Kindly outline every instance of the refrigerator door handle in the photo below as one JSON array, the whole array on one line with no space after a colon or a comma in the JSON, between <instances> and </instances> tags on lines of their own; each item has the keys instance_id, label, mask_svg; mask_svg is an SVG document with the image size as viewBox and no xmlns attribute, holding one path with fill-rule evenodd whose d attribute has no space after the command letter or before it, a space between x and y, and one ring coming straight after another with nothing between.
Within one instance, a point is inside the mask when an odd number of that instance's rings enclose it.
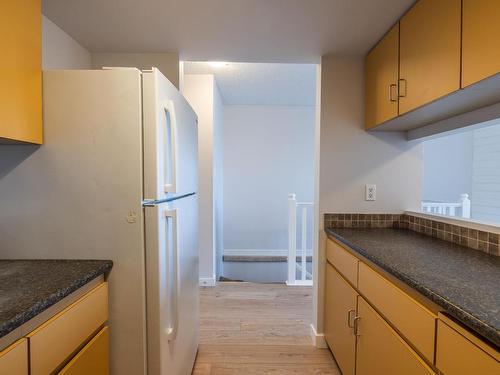
<instances>
[{"instance_id":1,"label":"refrigerator door handle","mask_svg":"<svg viewBox=\"0 0 500 375\"><path fill-rule=\"evenodd\" d=\"M173 275L172 289L169 295L171 296L171 300L167 307L171 309L172 314L161 314L164 316L170 315L170 320L166 325L166 333L168 341L172 341L176 338L178 327L178 302L179 286L178 253L178 229L177 210L175 209L165 211L165 216L167 220L171 219L172 225L172 246L168 247L172 254L169 254L168 261L172 260L173 264L172 271L173 269Z\"/></svg>"},{"instance_id":2,"label":"refrigerator door handle","mask_svg":"<svg viewBox=\"0 0 500 375\"><path fill-rule=\"evenodd\" d=\"M166 100L163 105L163 109L165 118L165 143L164 147L165 157L165 174L164 189L165 193L177 193L176 182L177 158L176 156L177 138L177 125L175 111L175 106L173 100Z\"/></svg>"}]
</instances>

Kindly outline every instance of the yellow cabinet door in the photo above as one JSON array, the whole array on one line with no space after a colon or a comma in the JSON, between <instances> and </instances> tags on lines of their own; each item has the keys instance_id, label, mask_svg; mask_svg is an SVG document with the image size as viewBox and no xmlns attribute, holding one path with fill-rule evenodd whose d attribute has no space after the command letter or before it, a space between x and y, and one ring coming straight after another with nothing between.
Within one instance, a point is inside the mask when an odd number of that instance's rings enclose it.
<instances>
[{"instance_id":1,"label":"yellow cabinet door","mask_svg":"<svg viewBox=\"0 0 500 375\"><path fill-rule=\"evenodd\" d=\"M446 375L468 375L472 374L491 375L496 375L500 374L500 363L494 358L442 321L438 321L437 336L436 361L436 365L441 372Z\"/></svg>"},{"instance_id":2,"label":"yellow cabinet door","mask_svg":"<svg viewBox=\"0 0 500 375\"><path fill-rule=\"evenodd\" d=\"M1 52L0 65L0 143L21 141L38 144L42 143L42 83L41 60L41 0L24 0L20 1L0 1L0 48Z\"/></svg>"},{"instance_id":3,"label":"yellow cabinet door","mask_svg":"<svg viewBox=\"0 0 500 375\"><path fill-rule=\"evenodd\" d=\"M461 0L419 0L400 21L400 48L399 115L403 114L460 89L461 33Z\"/></svg>"},{"instance_id":4,"label":"yellow cabinet door","mask_svg":"<svg viewBox=\"0 0 500 375\"><path fill-rule=\"evenodd\" d=\"M365 126L368 130L390 119L397 117L398 113L398 94L397 90L399 62L399 24L398 22L385 36L368 54L365 61Z\"/></svg>"},{"instance_id":5,"label":"yellow cabinet door","mask_svg":"<svg viewBox=\"0 0 500 375\"><path fill-rule=\"evenodd\" d=\"M28 347L26 339L21 339L16 342L0 352L0 374L19 375L28 375Z\"/></svg>"},{"instance_id":6,"label":"yellow cabinet door","mask_svg":"<svg viewBox=\"0 0 500 375\"><path fill-rule=\"evenodd\" d=\"M409 346L362 297L358 297L358 315L360 318L358 324L358 331L356 351L356 375L424 375L435 374Z\"/></svg>"},{"instance_id":7,"label":"yellow cabinet door","mask_svg":"<svg viewBox=\"0 0 500 375\"><path fill-rule=\"evenodd\" d=\"M60 372L59 375L105 375L109 374L109 338L108 327L104 327Z\"/></svg>"},{"instance_id":8,"label":"yellow cabinet door","mask_svg":"<svg viewBox=\"0 0 500 375\"><path fill-rule=\"evenodd\" d=\"M326 277L324 322L325 338L341 370L343 375L354 375L355 371L355 337L353 329L356 306L357 293L343 278L330 263L327 262L326 269Z\"/></svg>"},{"instance_id":9,"label":"yellow cabinet door","mask_svg":"<svg viewBox=\"0 0 500 375\"><path fill-rule=\"evenodd\" d=\"M496 0L463 0L463 23L462 46L462 87L465 87L500 72L500 1Z\"/></svg>"}]
</instances>

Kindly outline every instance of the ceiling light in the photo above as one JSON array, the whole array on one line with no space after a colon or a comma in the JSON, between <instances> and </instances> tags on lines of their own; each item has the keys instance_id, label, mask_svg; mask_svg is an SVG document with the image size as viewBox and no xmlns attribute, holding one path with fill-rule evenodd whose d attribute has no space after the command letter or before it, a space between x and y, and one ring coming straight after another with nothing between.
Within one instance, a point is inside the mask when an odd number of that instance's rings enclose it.
<instances>
[{"instance_id":1,"label":"ceiling light","mask_svg":"<svg viewBox=\"0 0 500 375\"><path fill-rule=\"evenodd\" d=\"M208 62L208 64L212 67L216 68L220 68L225 67L229 65L229 63L225 62L218 61L214 61L212 62Z\"/></svg>"}]
</instances>

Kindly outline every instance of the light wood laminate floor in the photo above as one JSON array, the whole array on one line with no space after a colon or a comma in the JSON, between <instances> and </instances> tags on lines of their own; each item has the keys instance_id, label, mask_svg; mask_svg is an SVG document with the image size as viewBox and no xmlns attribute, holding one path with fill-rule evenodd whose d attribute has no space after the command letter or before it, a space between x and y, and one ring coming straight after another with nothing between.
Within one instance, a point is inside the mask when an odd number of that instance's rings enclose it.
<instances>
[{"instance_id":1,"label":"light wood laminate floor","mask_svg":"<svg viewBox=\"0 0 500 375\"><path fill-rule=\"evenodd\" d=\"M312 346L310 335L310 326L312 311L312 287L290 287L280 284L230 283L219 283L215 288L201 288L200 313L201 323L199 349L193 375L219 375L304 374L340 374L330 352L326 349L318 349Z\"/></svg>"}]
</instances>

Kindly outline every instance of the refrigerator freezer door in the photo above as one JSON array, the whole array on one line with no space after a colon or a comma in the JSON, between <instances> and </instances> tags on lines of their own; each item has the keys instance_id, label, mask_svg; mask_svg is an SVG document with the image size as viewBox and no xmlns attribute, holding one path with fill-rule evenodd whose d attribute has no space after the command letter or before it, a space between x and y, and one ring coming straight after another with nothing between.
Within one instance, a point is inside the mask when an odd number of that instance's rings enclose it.
<instances>
[{"instance_id":1,"label":"refrigerator freezer door","mask_svg":"<svg viewBox=\"0 0 500 375\"><path fill-rule=\"evenodd\" d=\"M160 200L165 198L197 191L197 118L195 113L182 95L170 81L160 73L158 69L143 73L143 102L144 124L144 198L148 200Z\"/></svg>"},{"instance_id":2,"label":"refrigerator freezer door","mask_svg":"<svg viewBox=\"0 0 500 375\"><path fill-rule=\"evenodd\" d=\"M197 208L197 195L147 208L145 208L146 228L146 271L147 293L148 347L148 375L187 375L191 374L197 350L199 330L198 275Z\"/></svg>"}]
</instances>

